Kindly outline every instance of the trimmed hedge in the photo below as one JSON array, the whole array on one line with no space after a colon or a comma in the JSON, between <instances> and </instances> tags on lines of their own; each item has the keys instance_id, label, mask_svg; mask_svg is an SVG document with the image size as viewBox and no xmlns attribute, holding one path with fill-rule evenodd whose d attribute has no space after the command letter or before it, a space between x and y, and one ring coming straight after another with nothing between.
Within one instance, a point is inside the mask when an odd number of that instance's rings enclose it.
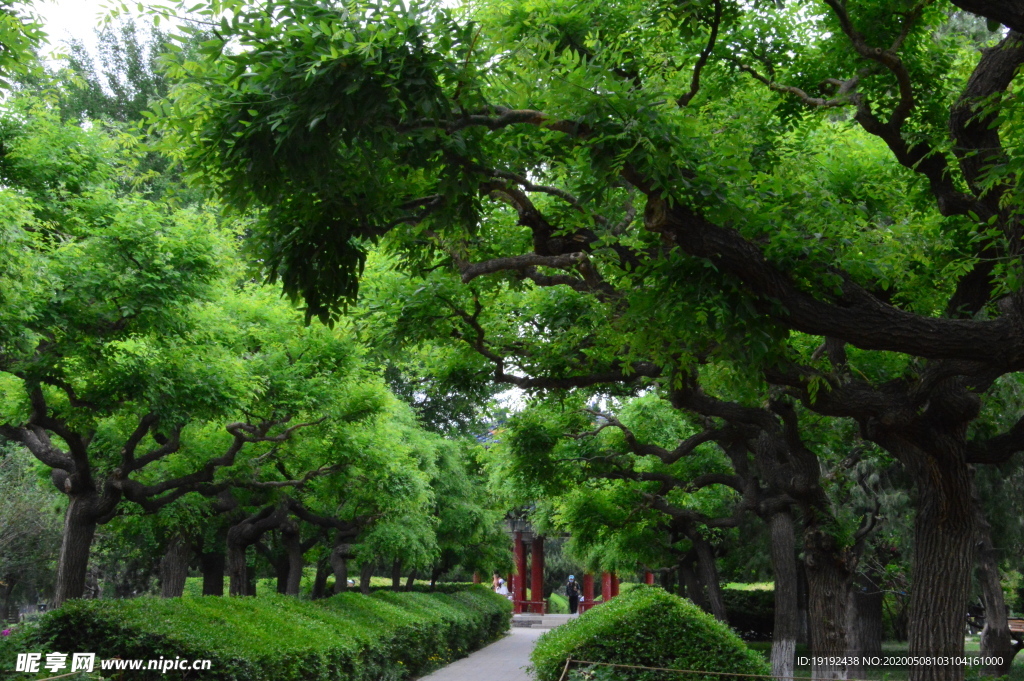
<instances>
[{"instance_id":1,"label":"trimmed hedge","mask_svg":"<svg viewBox=\"0 0 1024 681\"><path fill-rule=\"evenodd\" d=\"M774 627L774 590L764 590L760 589L746 590L723 588L722 595L729 623L746 641L762 641L771 640Z\"/></svg>"},{"instance_id":2,"label":"trimmed hedge","mask_svg":"<svg viewBox=\"0 0 1024 681\"><path fill-rule=\"evenodd\" d=\"M538 681L557 681L568 657L579 660L654 667L754 674L770 674L770 670L762 657L747 647L730 628L692 604L657 587L638 586L542 636L530 657ZM679 681L680 675L667 672L643 672L636 670L620 670L602 676L640 681ZM706 681L721 681L721 677L689 677Z\"/></svg>"},{"instance_id":3,"label":"trimmed hedge","mask_svg":"<svg viewBox=\"0 0 1024 681\"><path fill-rule=\"evenodd\" d=\"M152 659L160 658L211 659L211 670L201 672L202 681L397 681L423 675L501 636L509 628L511 603L482 586L452 594L378 593L368 596L349 593L318 601L307 601L276 595L254 598L215 597L164 599L146 597L128 600L75 600L44 616L22 645L24 651L96 652L97 658ZM195 679L197 672L175 671L126 672L124 679Z\"/></svg>"}]
</instances>

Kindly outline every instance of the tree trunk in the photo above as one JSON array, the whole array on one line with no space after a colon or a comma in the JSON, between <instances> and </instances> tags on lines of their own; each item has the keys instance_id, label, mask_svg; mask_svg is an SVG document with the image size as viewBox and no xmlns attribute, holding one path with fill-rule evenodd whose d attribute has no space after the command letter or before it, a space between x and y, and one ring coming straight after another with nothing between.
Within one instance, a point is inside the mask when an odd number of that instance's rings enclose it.
<instances>
[{"instance_id":1,"label":"tree trunk","mask_svg":"<svg viewBox=\"0 0 1024 681\"><path fill-rule=\"evenodd\" d=\"M229 596L244 596L249 594L249 582L246 561L246 546L237 542L231 542L229 537L226 560L229 583Z\"/></svg>"},{"instance_id":2,"label":"tree trunk","mask_svg":"<svg viewBox=\"0 0 1024 681\"><path fill-rule=\"evenodd\" d=\"M339 545L334 547L330 556L330 560L335 576L334 593L342 593L347 591L348 587L348 560L347 545Z\"/></svg>"},{"instance_id":3,"label":"tree trunk","mask_svg":"<svg viewBox=\"0 0 1024 681\"><path fill-rule=\"evenodd\" d=\"M695 556L693 550L685 555L679 565L679 586L685 588L685 595L696 605L706 612L711 612L711 606L704 588L694 567L695 561Z\"/></svg>"},{"instance_id":4,"label":"tree trunk","mask_svg":"<svg viewBox=\"0 0 1024 681\"><path fill-rule=\"evenodd\" d=\"M990 527L976 498L973 506L975 506L977 533L977 566L976 575L981 589L982 601L985 612L985 624L980 637L980 653L982 657L998 658L1001 663L985 667L981 673L986 676L1002 676L1010 673L1016 650L1007 621L1009 613L1001 586L996 551L992 541Z\"/></svg>"},{"instance_id":5,"label":"tree trunk","mask_svg":"<svg viewBox=\"0 0 1024 681\"><path fill-rule=\"evenodd\" d=\"M370 592L370 587L371 579L374 568L374 562L366 561L361 565L360 574L360 592L367 596Z\"/></svg>"},{"instance_id":6,"label":"tree trunk","mask_svg":"<svg viewBox=\"0 0 1024 681\"><path fill-rule=\"evenodd\" d=\"M882 655L884 595L880 587L880 575L869 570L851 590L849 610L849 630L851 652L859 657L873 657Z\"/></svg>"},{"instance_id":7,"label":"tree trunk","mask_svg":"<svg viewBox=\"0 0 1024 681\"><path fill-rule=\"evenodd\" d=\"M200 567L203 577L203 596L223 596L224 592L224 576L226 564L226 558L224 553L220 552L205 552L200 555Z\"/></svg>"},{"instance_id":8,"label":"tree trunk","mask_svg":"<svg viewBox=\"0 0 1024 681\"><path fill-rule=\"evenodd\" d=\"M406 592L412 591L417 576L418 570L414 569L410 572L405 588Z\"/></svg>"},{"instance_id":9,"label":"tree trunk","mask_svg":"<svg viewBox=\"0 0 1024 681\"><path fill-rule=\"evenodd\" d=\"M769 526L771 541L771 558L775 580L774 601L774 624L771 660L772 675L778 677L792 677L794 672L796 639L799 633L799 626L797 602L797 573L793 522L791 513L788 510L772 514L769 519Z\"/></svg>"},{"instance_id":10,"label":"tree trunk","mask_svg":"<svg viewBox=\"0 0 1024 681\"><path fill-rule=\"evenodd\" d=\"M4 584L2 594L2 602L0 602L0 625L11 620L18 621L17 617L12 616L11 611L12 594L18 580L12 575L7 575L4 579Z\"/></svg>"},{"instance_id":11,"label":"tree trunk","mask_svg":"<svg viewBox=\"0 0 1024 681\"><path fill-rule=\"evenodd\" d=\"M848 608L852 577L841 548L827 531L812 526L805 534L805 562L808 593L808 618L814 662L811 677L819 679L847 679L848 671L845 665L822 664L820 658L843 658L849 656L851 652L847 633L849 624Z\"/></svg>"},{"instance_id":12,"label":"tree trunk","mask_svg":"<svg viewBox=\"0 0 1024 681\"><path fill-rule=\"evenodd\" d=\"M298 527L293 523L286 523L282 528L281 535L283 544L287 554L287 576L285 594L293 596L299 595L304 566L302 546Z\"/></svg>"},{"instance_id":13,"label":"tree trunk","mask_svg":"<svg viewBox=\"0 0 1024 681\"><path fill-rule=\"evenodd\" d=\"M706 601L708 605L708 610L719 622L728 623L718 572L713 549L710 543L697 536L693 541L697 559L697 566L700 579L706 591Z\"/></svg>"},{"instance_id":14,"label":"tree trunk","mask_svg":"<svg viewBox=\"0 0 1024 681\"><path fill-rule=\"evenodd\" d=\"M971 483L967 464L953 457L937 457L926 460L915 476L918 492L918 512L915 521L913 583L910 601L909 638L909 655L927 657L960 656L964 655L964 615L967 610L971 572L975 557L974 542L976 535L971 496ZM922 665L909 668L909 681L963 681L965 668L960 665Z\"/></svg>"},{"instance_id":15,"label":"tree trunk","mask_svg":"<svg viewBox=\"0 0 1024 681\"><path fill-rule=\"evenodd\" d=\"M321 599L326 597L326 586L327 578L331 572L329 559L325 558L321 558L317 563L317 568L311 595L311 599L316 600Z\"/></svg>"},{"instance_id":16,"label":"tree trunk","mask_svg":"<svg viewBox=\"0 0 1024 681\"><path fill-rule=\"evenodd\" d=\"M69 501L65 516L61 548L58 561L55 590L51 606L55 609L69 599L81 598L84 593L90 550L97 526L94 510L95 501L93 497L81 495L69 495Z\"/></svg>"},{"instance_id":17,"label":"tree trunk","mask_svg":"<svg viewBox=\"0 0 1024 681\"><path fill-rule=\"evenodd\" d=\"M190 537L182 533L176 533L171 537L160 563L160 574L161 590L160 594L162 598L169 598L182 597L188 572L188 564L192 549Z\"/></svg>"},{"instance_id":18,"label":"tree trunk","mask_svg":"<svg viewBox=\"0 0 1024 681\"><path fill-rule=\"evenodd\" d=\"M392 567L392 590L396 592L401 591L401 577L402 559L394 559Z\"/></svg>"}]
</instances>

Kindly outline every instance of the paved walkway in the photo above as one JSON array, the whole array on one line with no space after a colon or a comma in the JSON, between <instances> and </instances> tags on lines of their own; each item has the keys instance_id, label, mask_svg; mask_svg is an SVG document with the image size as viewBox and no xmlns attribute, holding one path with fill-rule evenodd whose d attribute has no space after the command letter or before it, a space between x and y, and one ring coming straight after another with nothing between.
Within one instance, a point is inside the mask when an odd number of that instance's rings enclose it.
<instances>
[{"instance_id":1,"label":"paved walkway","mask_svg":"<svg viewBox=\"0 0 1024 681\"><path fill-rule=\"evenodd\" d=\"M523 668L529 664L529 656L537 640L547 630L543 629L513 627L509 635L421 679L421 681L533 681Z\"/></svg>"}]
</instances>

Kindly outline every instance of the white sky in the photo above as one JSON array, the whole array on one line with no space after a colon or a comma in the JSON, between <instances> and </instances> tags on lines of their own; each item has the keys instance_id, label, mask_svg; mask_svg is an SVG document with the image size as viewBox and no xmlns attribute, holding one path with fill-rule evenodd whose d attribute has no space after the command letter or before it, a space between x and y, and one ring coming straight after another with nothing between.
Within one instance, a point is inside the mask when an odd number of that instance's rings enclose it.
<instances>
[{"instance_id":1,"label":"white sky","mask_svg":"<svg viewBox=\"0 0 1024 681\"><path fill-rule=\"evenodd\" d=\"M82 41L88 46L94 45L94 29L100 25L101 17L107 12L103 6L107 3L85 0L36 0L31 10L42 17L45 29L48 34L51 51L60 49L66 42L69 35Z\"/></svg>"}]
</instances>

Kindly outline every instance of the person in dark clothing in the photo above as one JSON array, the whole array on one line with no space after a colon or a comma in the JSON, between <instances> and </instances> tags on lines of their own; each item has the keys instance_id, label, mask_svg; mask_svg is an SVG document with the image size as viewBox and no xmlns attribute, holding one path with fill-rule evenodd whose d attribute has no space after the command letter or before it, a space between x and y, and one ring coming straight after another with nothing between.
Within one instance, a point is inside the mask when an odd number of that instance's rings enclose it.
<instances>
[{"instance_id":1,"label":"person in dark clothing","mask_svg":"<svg viewBox=\"0 0 1024 681\"><path fill-rule=\"evenodd\" d=\"M570 575L566 588L566 593L568 598L570 614L576 614L581 595L579 584L575 580L574 575Z\"/></svg>"}]
</instances>

